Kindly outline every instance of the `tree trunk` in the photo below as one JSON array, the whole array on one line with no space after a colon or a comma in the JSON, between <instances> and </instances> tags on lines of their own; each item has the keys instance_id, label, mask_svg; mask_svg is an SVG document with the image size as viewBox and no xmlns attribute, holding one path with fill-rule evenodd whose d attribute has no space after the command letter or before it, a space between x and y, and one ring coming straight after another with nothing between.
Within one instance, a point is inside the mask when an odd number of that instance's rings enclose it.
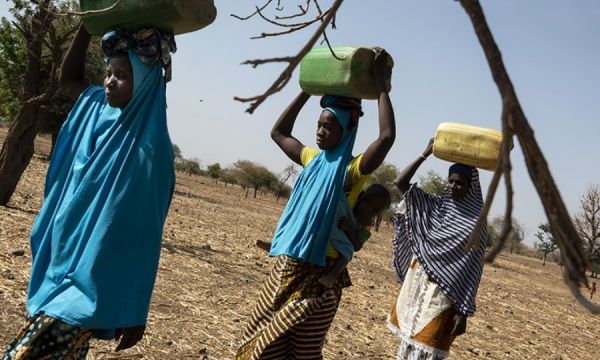
<instances>
[{"instance_id":1,"label":"tree trunk","mask_svg":"<svg viewBox=\"0 0 600 360\"><path fill-rule=\"evenodd\" d=\"M257 190L259 189L255 188L254 189L254 198L258 197L257 196Z\"/></svg>"},{"instance_id":2,"label":"tree trunk","mask_svg":"<svg viewBox=\"0 0 600 360\"><path fill-rule=\"evenodd\" d=\"M0 205L6 206L14 192L21 177L33 156L34 150L34 142L37 132L36 120L38 114L39 106L26 105L21 108L8 132L0 154Z\"/></svg>"},{"instance_id":3,"label":"tree trunk","mask_svg":"<svg viewBox=\"0 0 600 360\"><path fill-rule=\"evenodd\" d=\"M53 19L47 10L50 4L51 0L42 0L39 4L32 18L30 30L22 34L26 38L27 58L28 62L24 77L23 85L19 103L19 110L15 119L9 130L0 154L0 205L7 205L22 175L33 156L34 148L34 141L40 127L39 120L40 100L35 98L40 96L42 41L48 30Z\"/></svg>"},{"instance_id":4,"label":"tree trunk","mask_svg":"<svg viewBox=\"0 0 600 360\"><path fill-rule=\"evenodd\" d=\"M543 264L541 265L545 266L545 265L547 254L548 253L544 252L543 260Z\"/></svg>"}]
</instances>

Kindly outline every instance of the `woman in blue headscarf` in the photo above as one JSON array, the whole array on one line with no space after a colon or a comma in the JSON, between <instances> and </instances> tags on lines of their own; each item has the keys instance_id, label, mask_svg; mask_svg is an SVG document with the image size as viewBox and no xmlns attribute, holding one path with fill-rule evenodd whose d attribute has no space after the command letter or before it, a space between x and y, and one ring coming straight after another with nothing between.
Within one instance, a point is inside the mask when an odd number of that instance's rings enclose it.
<instances>
[{"instance_id":1,"label":"woman in blue headscarf","mask_svg":"<svg viewBox=\"0 0 600 360\"><path fill-rule=\"evenodd\" d=\"M329 244L330 235L339 201L342 196L347 196L350 206L354 207L366 178L383 162L395 139L395 123L393 110L385 85L388 55L384 50L377 48L373 70L379 92L379 136L362 155L353 158L352 154L359 118L362 114L360 100L330 96L325 96L320 100L323 110L319 119L316 137L319 150L305 146L291 134L294 124L299 112L309 98L308 94L302 93L291 103L276 122L271 133L272 138L290 159L304 167L297 181L275 232L270 254L277 257L277 262L263 288L258 302L244 333L242 344L237 353L236 359L321 359L324 340L340 301L343 288L350 285L349 275L344 271L331 288L325 288L319 281L340 254Z\"/></svg>"},{"instance_id":2,"label":"woman in blue headscarf","mask_svg":"<svg viewBox=\"0 0 600 360\"><path fill-rule=\"evenodd\" d=\"M31 236L32 266L27 303L28 319L4 355L3 360L47 359L85 359L91 338L120 339L117 350L134 346L143 336L153 287L157 271L163 228L174 188L173 153L166 122L165 76L170 77L170 52L176 49L172 35L151 29L130 33L111 31L103 37L102 43L107 62L104 86L91 86L84 82L85 56L91 37L81 26L63 62L61 82L65 91L77 100L60 132L48 170L43 205L33 225Z\"/></svg>"}]
</instances>

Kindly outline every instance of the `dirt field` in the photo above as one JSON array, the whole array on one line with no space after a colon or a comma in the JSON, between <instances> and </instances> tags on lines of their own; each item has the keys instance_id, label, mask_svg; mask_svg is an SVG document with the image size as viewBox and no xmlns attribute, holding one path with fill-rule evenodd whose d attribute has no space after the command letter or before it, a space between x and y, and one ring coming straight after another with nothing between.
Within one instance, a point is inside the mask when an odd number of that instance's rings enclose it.
<instances>
[{"instance_id":1,"label":"dirt field","mask_svg":"<svg viewBox=\"0 0 600 360\"><path fill-rule=\"evenodd\" d=\"M232 359L245 321L251 310L260 286L272 266L272 261L252 245L258 239L270 239L282 207L269 195L255 199L245 199L242 189L215 184L209 179L178 174L176 194L168 217L160 266L146 335L141 345L122 353L111 352L116 344L111 342L94 342L89 359ZM559 266L552 264L541 266L541 261L517 256L502 255L494 265L486 266L478 298L478 310L475 317L470 320L467 334L456 340L451 359L487 358L492 359L600 359L600 319L585 312L572 298L562 282ZM356 257L349 267L354 285L345 291L339 311L330 331L324 351L325 359L394 359L398 342L385 326L385 318L398 290L390 265L392 230L383 228ZM30 260L28 234L34 217L41 204L44 177L47 166L46 157L49 146L47 139L40 139L37 144L36 155L23 178L9 207L0 207L0 347L9 342L23 320ZM0 129L0 141L4 136L4 130Z\"/></svg>"}]
</instances>

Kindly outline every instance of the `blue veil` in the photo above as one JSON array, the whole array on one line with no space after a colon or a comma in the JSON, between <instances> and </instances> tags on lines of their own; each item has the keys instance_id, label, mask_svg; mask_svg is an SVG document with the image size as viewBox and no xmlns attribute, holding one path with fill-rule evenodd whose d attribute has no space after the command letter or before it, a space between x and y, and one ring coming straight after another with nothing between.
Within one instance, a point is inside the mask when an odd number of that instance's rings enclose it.
<instances>
[{"instance_id":1,"label":"blue veil","mask_svg":"<svg viewBox=\"0 0 600 360\"><path fill-rule=\"evenodd\" d=\"M134 87L132 98L124 109L114 108L108 104L102 86L90 86L80 96L70 113L59 135L47 174L43 205L33 225L31 236L32 269L28 292L27 309L30 317L41 312L76 326L105 331L103 337L111 337L115 328L138 326L146 323L150 301L158 266L163 228L175 184L172 145L167 131L165 82L160 63L146 64L131 50L128 54L133 71Z\"/></svg>"},{"instance_id":2,"label":"blue veil","mask_svg":"<svg viewBox=\"0 0 600 360\"><path fill-rule=\"evenodd\" d=\"M306 167L299 176L276 230L270 252L270 256L286 255L307 262L321 266L325 265L326 252L340 197L343 196L343 184L346 174L348 165L352 158L352 153L357 131L357 126L347 129L351 119L351 111L341 107L333 105L338 98L333 96L324 96L322 104L326 110L332 112L336 117L342 128L343 134L338 146L333 149L321 151Z\"/></svg>"}]
</instances>

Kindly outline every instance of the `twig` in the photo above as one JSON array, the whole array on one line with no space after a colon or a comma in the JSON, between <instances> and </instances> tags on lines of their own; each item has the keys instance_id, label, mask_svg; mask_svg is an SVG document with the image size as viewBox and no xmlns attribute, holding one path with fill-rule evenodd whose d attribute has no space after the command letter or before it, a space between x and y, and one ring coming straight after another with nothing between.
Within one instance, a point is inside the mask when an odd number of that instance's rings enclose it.
<instances>
[{"instance_id":1,"label":"twig","mask_svg":"<svg viewBox=\"0 0 600 360\"><path fill-rule=\"evenodd\" d=\"M61 12L57 12L53 11L48 8L44 9L51 15L64 17L65 16L78 16L83 17L93 15L99 15L107 13L112 11L116 8L121 4L122 0L116 0L114 4L106 8L102 9L83 11L68 11L63 13ZM31 1L37 4L37 1ZM41 6L43 5L38 5Z\"/></svg>"},{"instance_id":2,"label":"twig","mask_svg":"<svg viewBox=\"0 0 600 360\"><path fill-rule=\"evenodd\" d=\"M578 302L593 314L600 314L600 305L590 302L581 292L580 282L576 279L572 279L567 277L569 273L565 272L565 281L569 288L571 292Z\"/></svg>"},{"instance_id":3,"label":"twig","mask_svg":"<svg viewBox=\"0 0 600 360\"><path fill-rule=\"evenodd\" d=\"M260 65L267 64L265 63L284 62L288 62L288 63L292 62L295 58L296 57L277 57L279 58L260 59L252 60L248 60L241 63L241 65L250 65L254 68L255 68Z\"/></svg>"},{"instance_id":4,"label":"twig","mask_svg":"<svg viewBox=\"0 0 600 360\"><path fill-rule=\"evenodd\" d=\"M488 62L494 80L502 97L504 110L509 112L507 119L522 148L528 171L544 207L553 235L560 247L565 267L565 281L575 297L585 308L594 313L600 313L598 306L592 304L583 297L579 291L580 286L587 286L586 270L588 265L588 261L583 251L581 238L573 223L550 171L545 158L536 140L532 129L521 107L512 83L504 65L501 54L488 26L483 11L478 0L459 0L470 19Z\"/></svg>"},{"instance_id":5,"label":"twig","mask_svg":"<svg viewBox=\"0 0 600 360\"><path fill-rule=\"evenodd\" d=\"M252 114L256 109L261 104L271 95L281 90L289 81L293 71L297 66L302 58L307 54L317 41L323 31L330 22L344 0L336 0L328 11L327 15L318 28L302 49L300 51L290 62L280 75L264 94L247 98L235 97L234 99L241 102L253 102L247 109L246 112Z\"/></svg>"},{"instance_id":6,"label":"twig","mask_svg":"<svg viewBox=\"0 0 600 360\"><path fill-rule=\"evenodd\" d=\"M481 233L486 225L486 220L492 205L499 183L499 181L502 175L502 166L501 164L502 160L500 159L497 164L497 166L489 185L487 195L478 220L467 244L465 247L465 253L474 248L479 248L481 240Z\"/></svg>"},{"instance_id":7,"label":"twig","mask_svg":"<svg viewBox=\"0 0 600 360\"><path fill-rule=\"evenodd\" d=\"M506 202L503 227L495 245L485 256L484 261L488 262L492 262L502 249L511 233L512 228L513 191L511 174L512 170L510 155L513 135L509 125L511 106L507 103L503 101L502 127L503 131L503 140L501 146L502 171L505 179L506 197Z\"/></svg>"},{"instance_id":8,"label":"twig","mask_svg":"<svg viewBox=\"0 0 600 360\"><path fill-rule=\"evenodd\" d=\"M325 16L326 16L329 10L323 13L324 12L319 12L319 17L318 15L315 19L299 23L287 24L281 23L270 19L264 15L263 15L261 10L257 7L257 12L260 17L267 22L277 26L284 27L298 27L302 26L304 27L308 25L312 24L320 20Z\"/></svg>"},{"instance_id":9,"label":"twig","mask_svg":"<svg viewBox=\"0 0 600 360\"><path fill-rule=\"evenodd\" d=\"M244 21L249 19L256 15L259 12L257 11L256 11L251 14L245 17L242 17L235 14L231 14L229 15L237 19ZM265 9L273 0L269 0L259 9L261 10Z\"/></svg>"},{"instance_id":10,"label":"twig","mask_svg":"<svg viewBox=\"0 0 600 360\"><path fill-rule=\"evenodd\" d=\"M299 17L301 17L307 14L308 11L310 6L311 0L307 0L306 2L306 6L304 9L301 4L297 6L300 8L300 13L295 14L287 16L276 16L275 18L279 20L287 20Z\"/></svg>"},{"instance_id":11,"label":"twig","mask_svg":"<svg viewBox=\"0 0 600 360\"><path fill-rule=\"evenodd\" d=\"M297 27L288 29L288 30L283 31L279 32L267 33L261 33L261 35L251 37L252 40L265 38L267 37L271 37L285 35L292 33L305 28L311 25L317 21L311 21L313 22L308 22Z\"/></svg>"},{"instance_id":12,"label":"twig","mask_svg":"<svg viewBox=\"0 0 600 360\"><path fill-rule=\"evenodd\" d=\"M327 45L333 57L338 60L344 60L344 59L337 56L334 51L332 47L328 38L325 30L323 30L323 40ZM320 6L318 2L318 0L314 0L314 2L319 13L322 14L322 11ZM334 25L335 17L332 20L332 28L336 29L335 28L335 23Z\"/></svg>"}]
</instances>

